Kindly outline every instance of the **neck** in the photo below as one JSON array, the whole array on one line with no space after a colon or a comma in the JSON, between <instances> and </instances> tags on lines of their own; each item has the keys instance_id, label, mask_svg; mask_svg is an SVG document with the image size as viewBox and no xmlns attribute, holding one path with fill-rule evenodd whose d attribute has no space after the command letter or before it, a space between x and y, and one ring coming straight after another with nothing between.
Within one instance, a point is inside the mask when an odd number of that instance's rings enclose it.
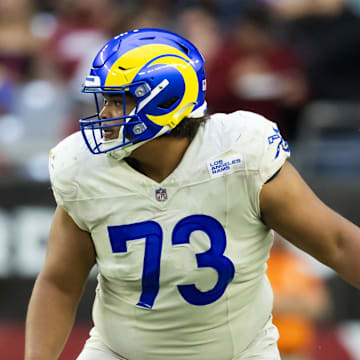
<instances>
[{"instance_id":1,"label":"neck","mask_svg":"<svg viewBox=\"0 0 360 360\"><path fill-rule=\"evenodd\" d=\"M134 150L128 159L128 163L138 171L144 174L157 182L161 182L173 172L180 162L184 155L191 141L190 139L186 138L160 137L145 144Z\"/></svg>"}]
</instances>

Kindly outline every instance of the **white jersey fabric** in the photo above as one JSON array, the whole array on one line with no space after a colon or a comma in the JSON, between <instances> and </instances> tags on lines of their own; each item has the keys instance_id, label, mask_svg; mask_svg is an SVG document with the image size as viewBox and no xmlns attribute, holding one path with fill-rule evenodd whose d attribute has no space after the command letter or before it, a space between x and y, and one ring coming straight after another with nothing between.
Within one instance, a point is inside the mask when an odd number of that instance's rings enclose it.
<instances>
[{"instance_id":1,"label":"white jersey fabric","mask_svg":"<svg viewBox=\"0 0 360 360\"><path fill-rule=\"evenodd\" d=\"M230 114L214 114L199 130L177 168L162 182L158 183L133 169L123 160L116 160L107 155L93 155L88 151L80 133L74 133L52 149L49 166L53 190L57 203L65 209L80 228L90 232L95 246L99 271L93 317L97 335L106 347L121 358L133 360L218 360L239 359L267 323L271 314L273 298L271 287L265 274L266 264L273 241L273 234L260 219L259 195L263 184L279 170L289 156L289 150L275 124L254 113L240 111Z\"/></svg>"}]
</instances>

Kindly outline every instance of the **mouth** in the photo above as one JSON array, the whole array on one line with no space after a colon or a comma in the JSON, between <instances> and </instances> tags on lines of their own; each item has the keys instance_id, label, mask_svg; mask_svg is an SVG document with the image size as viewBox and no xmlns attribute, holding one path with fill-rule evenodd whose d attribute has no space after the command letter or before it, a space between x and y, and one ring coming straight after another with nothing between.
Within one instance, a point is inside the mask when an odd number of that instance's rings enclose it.
<instances>
[{"instance_id":1,"label":"mouth","mask_svg":"<svg viewBox=\"0 0 360 360\"><path fill-rule=\"evenodd\" d=\"M110 129L103 129L103 136L105 141L113 140L117 138L118 136L118 131L114 130L116 129L112 129L108 128Z\"/></svg>"}]
</instances>

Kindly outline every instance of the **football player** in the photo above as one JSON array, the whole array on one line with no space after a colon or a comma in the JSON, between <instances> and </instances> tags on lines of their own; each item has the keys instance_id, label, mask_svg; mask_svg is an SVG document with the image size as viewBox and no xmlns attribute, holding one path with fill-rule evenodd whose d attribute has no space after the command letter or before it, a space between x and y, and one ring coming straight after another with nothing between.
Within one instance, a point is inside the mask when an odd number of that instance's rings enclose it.
<instances>
[{"instance_id":1,"label":"football player","mask_svg":"<svg viewBox=\"0 0 360 360\"><path fill-rule=\"evenodd\" d=\"M273 238L273 229L297 246L334 269L354 286L360 287L360 229L324 205L312 192L289 162L289 147L280 134L275 124L256 114L242 111L229 114L206 115L204 59L190 42L174 33L155 29L140 29L121 34L111 40L100 50L84 83L83 92L93 94L97 108L97 114L80 120L80 131L66 138L51 151L49 166L53 191L58 204L51 229L46 262L36 281L28 309L26 337L26 360L57 360L71 330L79 300L90 270L97 263L99 272L93 314L94 326L78 360L85 360L170 360L280 359L277 345L278 333L271 319L273 295L265 270Z\"/></svg>"}]
</instances>

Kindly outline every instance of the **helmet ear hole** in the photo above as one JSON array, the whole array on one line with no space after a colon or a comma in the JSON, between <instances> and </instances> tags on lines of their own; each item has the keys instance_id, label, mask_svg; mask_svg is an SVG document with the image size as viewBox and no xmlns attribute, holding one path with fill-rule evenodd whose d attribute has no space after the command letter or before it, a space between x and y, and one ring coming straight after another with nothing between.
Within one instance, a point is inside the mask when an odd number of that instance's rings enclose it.
<instances>
[{"instance_id":1,"label":"helmet ear hole","mask_svg":"<svg viewBox=\"0 0 360 360\"><path fill-rule=\"evenodd\" d=\"M164 101L160 104L159 103L158 108L164 109L168 109L172 107L179 99L179 97L178 96L174 96Z\"/></svg>"}]
</instances>

